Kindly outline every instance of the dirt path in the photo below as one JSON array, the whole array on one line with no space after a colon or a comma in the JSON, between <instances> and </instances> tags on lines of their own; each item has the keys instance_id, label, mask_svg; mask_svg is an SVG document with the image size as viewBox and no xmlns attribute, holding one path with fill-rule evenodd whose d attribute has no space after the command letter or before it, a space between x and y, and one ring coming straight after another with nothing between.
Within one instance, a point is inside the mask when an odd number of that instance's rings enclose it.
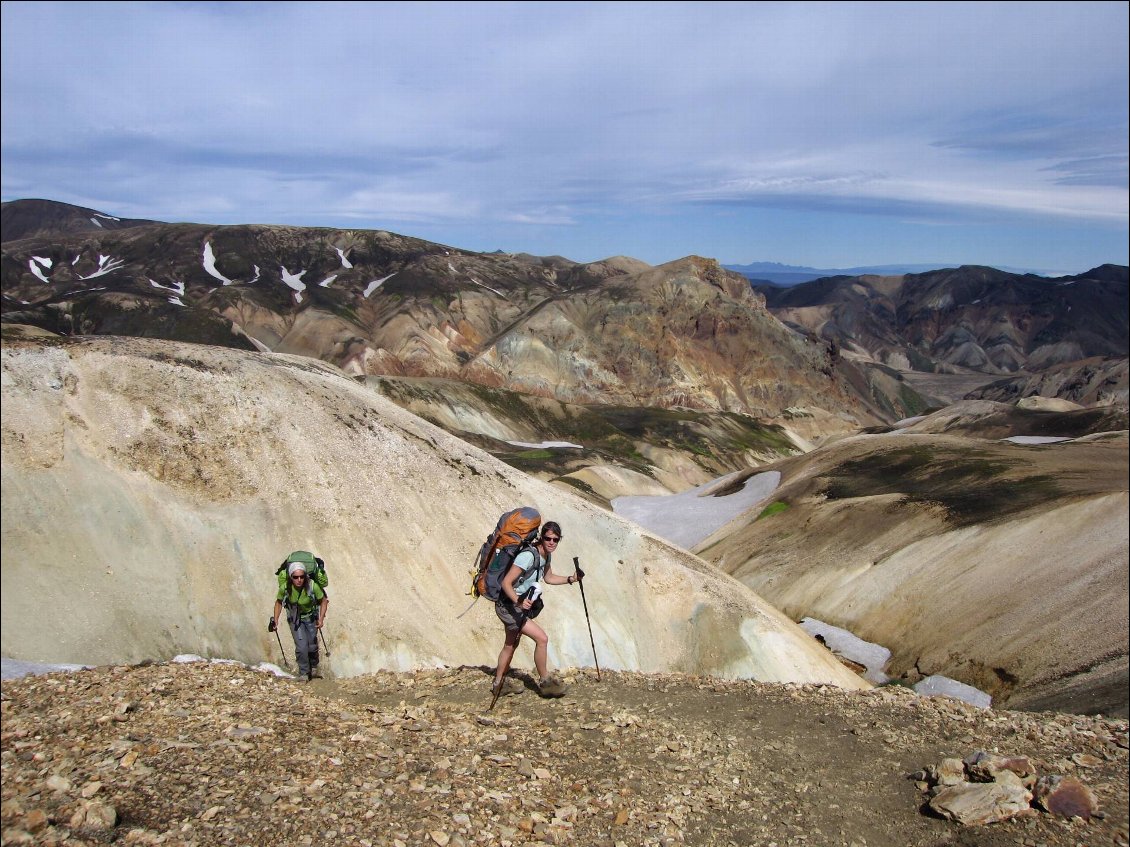
<instances>
[{"instance_id":1,"label":"dirt path","mask_svg":"<svg viewBox=\"0 0 1130 847\"><path fill-rule=\"evenodd\" d=\"M297 683L235 665L195 664L102 669L3 682L3 768L4 844L39 843L233 844L484 845L795 845L859 847L932 847L936 845L1125 845L1127 841L1127 723L1101 718L979 710L954 700L921 698L896 686L865 693L667 675L567 673L570 690L563 699L543 700L526 686L487 712L490 678L486 668L466 668ZM1096 792L1105 816L1084 822L1033 811L1020 819L966 828L922 813L925 797L908 775L947 757L965 757L978 750L1028 755L1040 772L1078 775ZM99 802L113 807L120 821L102 829L79 814Z\"/></svg>"}]
</instances>

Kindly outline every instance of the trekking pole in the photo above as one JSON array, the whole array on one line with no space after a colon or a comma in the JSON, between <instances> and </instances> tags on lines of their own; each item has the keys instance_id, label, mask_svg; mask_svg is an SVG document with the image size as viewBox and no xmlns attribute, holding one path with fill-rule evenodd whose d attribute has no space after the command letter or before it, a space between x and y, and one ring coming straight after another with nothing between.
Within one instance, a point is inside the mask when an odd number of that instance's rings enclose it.
<instances>
[{"instance_id":1,"label":"trekking pole","mask_svg":"<svg viewBox=\"0 0 1130 847\"><path fill-rule=\"evenodd\" d=\"M594 656L594 663L596 667L598 682L601 678L601 674L594 643L591 625L583 583L583 579L579 576L580 570L578 557L573 557L575 572L578 576L577 583L581 590L582 600L589 632L591 644Z\"/></svg>"},{"instance_id":2,"label":"trekking pole","mask_svg":"<svg viewBox=\"0 0 1130 847\"><path fill-rule=\"evenodd\" d=\"M289 671L289 665L287 661L284 648L281 641L281 637L278 633L277 626L272 625L275 623L274 618L271 618L269 622L269 629L275 633L280 649L285 669Z\"/></svg>"},{"instance_id":3,"label":"trekking pole","mask_svg":"<svg viewBox=\"0 0 1130 847\"><path fill-rule=\"evenodd\" d=\"M329 648L325 638L323 630L319 629L318 633L321 637L326 657L330 657L332 655Z\"/></svg>"}]
</instances>

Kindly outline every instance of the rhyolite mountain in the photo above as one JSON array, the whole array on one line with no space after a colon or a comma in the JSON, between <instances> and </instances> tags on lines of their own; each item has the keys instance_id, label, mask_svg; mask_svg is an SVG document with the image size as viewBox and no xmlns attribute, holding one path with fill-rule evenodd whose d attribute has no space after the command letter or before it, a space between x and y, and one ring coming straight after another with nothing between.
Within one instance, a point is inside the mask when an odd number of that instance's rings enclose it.
<instances>
[{"instance_id":1,"label":"rhyolite mountain","mask_svg":"<svg viewBox=\"0 0 1130 847\"><path fill-rule=\"evenodd\" d=\"M156 223L150 220L115 217L96 210L42 199L30 199L3 203L1 226L4 241L29 239L41 236L53 237L65 233L91 233L101 231L122 229Z\"/></svg>"},{"instance_id":2,"label":"rhyolite mountain","mask_svg":"<svg viewBox=\"0 0 1130 847\"><path fill-rule=\"evenodd\" d=\"M145 223L113 229L93 225L76 232L74 220L101 220L84 209L67 216L38 200L4 203L3 319L67 334L105 334L157 337L312 356L337 365L350 374L446 378L574 403L728 411L771 421L798 411L822 422L818 437L919 412L927 403L890 368L862 366L835 355L830 346L789 330L771 314L745 278L708 259L692 256L656 267L622 256L591 263L521 254L476 253L379 230L342 230L278 226ZM44 213L41 226L28 221L36 211ZM71 222L52 232L51 219Z\"/></svg>"},{"instance_id":3,"label":"rhyolite mountain","mask_svg":"<svg viewBox=\"0 0 1130 847\"><path fill-rule=\"evenodd\" d=\"M846 358L885 364L905 372L983 375L985 383L1014 378L1018 387L980 396L1026 396L1047 391L1074 401L1097 403L1126 402L1125 360L1128 354L1128 286L1130 267L1106 264L1079 275L1048 278L971 265L919 274L844 276L824 278L790 288L757 285L772 313L798 331L834 344ZM1031 379L1035 374L1064 369L1077 371L1074 378ZM1110 372L1120 370L1123 376L1109 383ZM1073 367L1086 359L1090 369ZM1094 386L1079 383L1096 376Z\"/></svg>"}]
</instances>

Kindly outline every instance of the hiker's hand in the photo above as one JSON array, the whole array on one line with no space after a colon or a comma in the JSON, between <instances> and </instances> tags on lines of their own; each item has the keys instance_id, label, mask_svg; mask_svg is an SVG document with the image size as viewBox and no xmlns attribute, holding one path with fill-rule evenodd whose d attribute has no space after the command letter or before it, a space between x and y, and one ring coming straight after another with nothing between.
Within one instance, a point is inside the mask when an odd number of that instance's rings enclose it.
<instances>
[{"instance_id":1,"label":"hiker's hand","mask_svg":"<svg viewBox=\"0 0 1130 847\"><path fill-rule=\"evenodd\" d=\"M274 618L270 618L268 625L268 632L275 632L277 629L277 620Z\"/></svg>"},{"instance_id":2,"label":"hiker's hand","mask_svg":"<svg viewBox=\"0 0 1130 847\"><path fill-rule=\"evenodd\" d=\"M320 631L323 627L323 622L322 620L318 620L316 624L316 628Z\"/></svg>"},{"instance_id":3,"label":"hiker's hand","mask_svg":"<svg viewBox=\"0 0 1130 847\"><path fill-rule=\"evenodd\" d=\"M584 578L585 574L583 570L577 567L574 575L576 582L580 582Z\"/></svg>"}]
</instances>

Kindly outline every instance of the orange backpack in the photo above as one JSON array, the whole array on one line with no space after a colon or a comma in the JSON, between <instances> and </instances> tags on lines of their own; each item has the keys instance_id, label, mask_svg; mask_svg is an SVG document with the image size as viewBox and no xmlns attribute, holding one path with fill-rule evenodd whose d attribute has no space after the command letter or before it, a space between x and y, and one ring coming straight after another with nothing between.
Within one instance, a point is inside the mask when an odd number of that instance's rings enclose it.
<instances>
[{"instance_id":1,"label":"orange backpack","mask_svg":"<svg viewBox=\"0 0 1130 847\"><path fill-rule=\"evenodd\" d=\"M531 507L521 507L505 513L500 517L494 530L480 548L472 573L472 585L469 593L474 599L483 596L491 600L497 600L502 580L516 556L521 550L532 546L536 540L541 523L541 517L538 511Z\"/></svg>"}]
</instances>

